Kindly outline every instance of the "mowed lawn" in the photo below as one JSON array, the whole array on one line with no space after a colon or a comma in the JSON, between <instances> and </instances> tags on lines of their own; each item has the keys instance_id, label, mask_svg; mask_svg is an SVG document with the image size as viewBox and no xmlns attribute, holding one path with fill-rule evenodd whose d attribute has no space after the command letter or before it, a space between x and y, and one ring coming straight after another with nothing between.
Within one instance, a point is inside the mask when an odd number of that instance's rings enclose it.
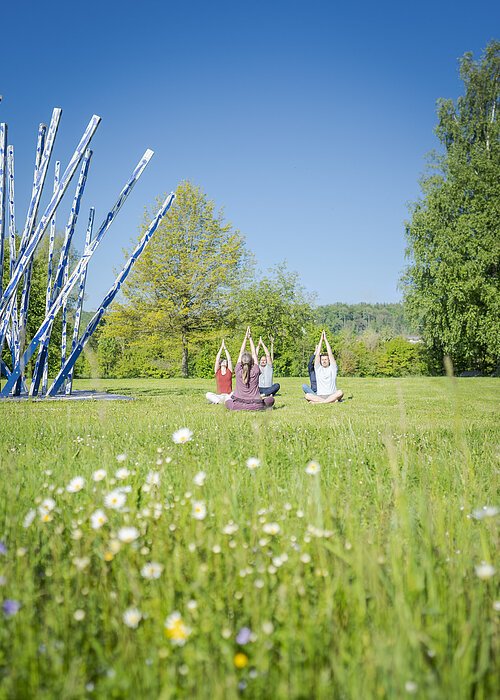
<instances>
[{"instance_id":1,"label":"mowed lawn","mask_svg":"<svg viewBox=\"0 0 500 700\"><path fill-rule=\"evenodd\" d=\"M76 382L76 386L134 395L135 401L7 402L0 403L0 698L458 698L494 698L500 691L497 671L500 607L496 567L499 456L498 380L429 378L377 379L339 379L348 399L339 405L309 406L302 397L301 379L284 379L273 411L237 414L205 402L204 393L214 387L209 380L100 380ZM183 427L193 432L190 441L176 445L171 435Z\"/></svg>"}]
</instances>

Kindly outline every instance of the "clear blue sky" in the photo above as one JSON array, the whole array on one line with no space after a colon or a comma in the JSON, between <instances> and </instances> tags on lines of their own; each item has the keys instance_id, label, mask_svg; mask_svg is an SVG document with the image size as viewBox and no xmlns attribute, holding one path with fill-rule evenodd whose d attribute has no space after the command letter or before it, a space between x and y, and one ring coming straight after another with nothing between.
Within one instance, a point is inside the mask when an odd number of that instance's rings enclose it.
<instances>
[{"instance_id":1,"label":"clear blue sky","mask_svg":"<svg viewBox=\"0 0 500 700\"><path fill-rule=\"evenodd\" d=\"M38 122L49 121L53 106L64 109L54 154L65 165L93 112L103 118L93 142L94 155L75 242L82 246L88 208L93 204L100 223L143 151L150 146L156 154L89 265L87 309L96 307L124 261L122 250L136 237L144 208L185 178L200 186L218 206L224 206L226 218L243 233L262 270L286 259L308 290L317 292L319 302L389 302L401 299L396 285L404 263L404 225L408 202L417 198L426 152L438 145L434 135L436 98L459 96L458 58L467 50L479 57L487 43L500 35L500 5L492 1L342 3L328 2L192 2L91 0L84 2L10 2L2 8L2 51L0 120L9 123L9 136L16 149L16 202L19 228L27 208ZM63 227L68 206L59 215L58 226Z\"/></svg>"}]
</instances>

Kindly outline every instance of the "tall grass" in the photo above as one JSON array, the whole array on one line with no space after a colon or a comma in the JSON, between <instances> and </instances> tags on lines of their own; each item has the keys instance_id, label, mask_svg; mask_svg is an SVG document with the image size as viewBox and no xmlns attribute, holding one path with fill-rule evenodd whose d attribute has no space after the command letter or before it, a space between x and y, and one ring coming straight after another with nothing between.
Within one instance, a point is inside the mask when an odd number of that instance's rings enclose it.
<instances>
[{"instance_id":1,"label":"tall grass","mask_svg":"<svg viewBox=\"0 0 500 700\"><path fill-rule=\"evenodd\" d=\"M353 398L335 406L309 406L301 397L300 380L286 379L275 410L259 414L232 413L206 403L203 394L210 386L206 381L109 380L101 387L137 396L134 402L16 402L0 404L0 539L7 551L0 555L0 600L20 602L18 613L7 606L0 628L0 698L172 698L176 697L247 698L492 698L500 691L494 661L498 646L499 603L496 579L480 563L494 564L497 519L487 511L471 516L479 508L496 505L499 447L497 383L493 380L418 379L400 380L346 380L341 387ZM176 610L190 633L183 646L174 644L163 623ZM118 486L130 486L123 510L104 509L103 497ZM132 543L115 544L122 525L136 526L140 536ZM164 566L158 579L146 580L140 572L147 561ZM183 426L193 430L193 439L185 444L173 444L172 433ZM126 626L122 614L134 607L143 615L136 629ZM99 529L92 529L89 517L102 508L109 520ZM43 523L38 507L49 496L57 503ZM75 475L86 479L83 489L73 494L65 489ZM193 518L193 501L202 501L208 510L205 519ZM305 467L313 459L322 467L317 475L306 474ZM160 472L160 486L145 484L151 471ZM105 468L108 478L94 483L92 473ZM248 458L258 457L261 466L252 470L245 465ZM203 487L192 482L199 471L207 473ZM32 524L22 526L29 510L37 510ZM121 481L114 474L122 467L131 473ZM270 522L279 526L279 534L266 534Z\"/></svg>"}]
</instances>

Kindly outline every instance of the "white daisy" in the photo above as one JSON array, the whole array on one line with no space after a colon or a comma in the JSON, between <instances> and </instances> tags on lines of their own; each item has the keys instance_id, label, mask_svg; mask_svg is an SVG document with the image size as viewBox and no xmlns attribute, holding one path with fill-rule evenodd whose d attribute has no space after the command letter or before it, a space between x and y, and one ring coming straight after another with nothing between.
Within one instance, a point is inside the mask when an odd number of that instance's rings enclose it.
<instances>
[{"instance_id":1,"label":"white daisy","mask_svg":"<svg viewBox=\"0 0 500 700\"><path fill-rule=\"evenodd\" d=\"M314 461L309 461L305 468L306 473L310 475L316 475L319 473L321 468L318 462Z\"/></svg>"},{"instance_id":2,"label":"white daisy","mask_svg":"<svg viewBox=\"0 0 500 700\"><path fill-rule=\"evenodd\" d=\"M146 483L151 486L159 486L160 484L160 480L161 476L159 472L155 471L150 471L147 476L146 479Z\"/></svg>"},{"instance_id":3,"label":"white daisy","mask_svg":"<svg viewBox=\"0 0 500 700\"><path fill-rule=\"evenodd\" d=\"M148 562L142 567L141 572L142 577L148 580L158 579L163 571L163 566L156 562Z\"/></svg>"},{"instance_id":4,"label":"white daisy","mask_svg":"<svg viewBox=\"0 0 500 700\"><path fill-rule=\"evenodd\" d=\"M193 436L193 432L188 428L181 428L173 433L172 438L175 444L183 444L191 440Z\"/></svg>"},{"instance_id":5,"label":"white daisy","mask_svg":"<svg viewBox=\"0 0 500 700\"><path fill-rule=\"evenodd\" d=\"M496 572L494 567L490 564L483 562L481 564L475 567L475 572L478 577L483 580L486 580L494 576Z\"/></svg>"},{"instance_id":6,"label":"white daisy","mask_svg":"<svg viewBox=\"0 0 500 700\"><path fill-rule=\"evenodd\" d=\"M116 461L120 463L125 461L127 459L127 455L125 453L121 453L121 454L116 455Z\"/></svg>"},{"instance_id":7,"label":"white daisy","mask_svg":"<svg viewBox=\"0 0 500 700\"><path fill-rule=\"evenodd\" d=\"M75 493L81 491L85 484L83 477L77 476L72 479L66 487L66 491L71 493Z\"/></svg>"},{"instance_id":8,"label":"white daisy","mask_svg":"<svg viewBox=\"0 0 500 700\"><path fill-rule=\"evenodd\" d=\"M202 501L193 501L192 506L192 515L194 519L199 520L203 520L206 516L207 512L205 503Z\"/></svg>"},{"instance_id":9,"label":"white daisy","mask_svg":"<svg viewBox=\"0 0 500 700\"><path fill-rule=\"evenodd\" d=\"M139 533L138 529L132 526L126 526L119 529L117 533L117 536L120 541L124 543L130 543L134 541L139 537Z\"/></svg>"},{"instance_id":10,"label":"white daisy","mask_svg":"<svg viewBox=\"0 0 500 700\"><path fill-rule=\"evenodd\" d=\"M33 521L36 516L36 511L32 508L26 515L23 522L23 528L27 528L31 525Z\"/></svg>"},{"instance_id":11,"label":"white daisy","mask_svg":"<svg viewBox=\"0 0 500 700\"><path fill-rule=\"evenodd\" d=\"M74 558L73 559L73 563L78 570L82 571L86 569L90 563L90 558L88 557L76 557Z\"/></svg>"},{"instance_id":12,"label":"white daisy","mask_svg":"<svg viewBox=\"0 0 500 700\"><path fill-rule=\"evenodd\" d=\"M93 473L92 477L94 482L99 482L105 479L107 475L107 474L106 470L102 469L98 469Z\"/></svg>"},{"instance_id":13,"label":"white daisy","mask_svg":"<svg viewBox=\"0 0 500 700\"><path fill-rule=\"evenodd\" d=\"M117 479L122 480L126 479L130 474L129 470L127 468L123 467L116 471L115 476Z\"/></svg>"},{"instance_id":14,"label":"white daisy","mask_svg":"<svg viewBox=\"0 0 500 700\"><path fill-rule=\"evenodd\" d=\"M281 529L279 524L274 522L270 522L272 523L265 523L263 526L263 531L267 534L272 535L276 535L280 533Z\"/></svg>"},{"instance_id":15,"label":"white daisy","mask_svg":"<svg viewBox=\"0 0 500 700\"><path fill-rule=\"evenodd\" d=\"M183 646L191 633L191 629L185 625L181 615L177 610L167 617L164 624L166 637L176 646Z\"/></svg>"},{"instance_id":16,"label":"white daisy","mask_svg":"<svg viewBox=\"0 0 500 700\"><path fill-rule=\"evenodd\" d=\"M90 517L91 527L95 530L99 529L106 523L108 519L106 515L103 510L99 509L93 513Z\"/></svg>"},{"instance_id":17,"label":"white daisy","mask_svg":"<svg viewBox=\"0 0 500 700\"><path fill-rule=\"evenodd\" d=\"M255 457L251 457L247 459L246 464L247 468L251 470L253 470L261 466L261 460Z\"/></svg>"},{"instance_id":18,"label":"white daisy","mask_svg":"<svg viewBox=\"0 0 500 700\"><path fill-rule=\"evenodd\" d=\"M137 629L138 626L143 616L139 609L135 608L130 608L123 612L123 621L129 628L133 629Z\"/></svg>"},{"instance_id":19,"label":"white daisy","mask_svg":"<svg viewBox=\"0 0 500 700\"><path fill-rule=\"evenodd\" d=\"M55 508L56 504L56 502L51 498L45 498L39 506L38 510L41 515L49 513Z\"/></svg>"},{"instance_id":20,"label":"white daisy","mask_svg":"<svg viewBox=\"0 0 500 700\"><path fill-rule=\"evenodd\" d=\"M105 507L117 510L121 508L125 505L126 501L126 497L124 493L120 490L115 490L105 495L104 500Z\"/></svg>"},{"instance_id":21,"label":"white daisy","mask_svg":"<svg viewBox=\"0 0 500 700\"><path fill-rule=\"evenodd\" d=\"M195 485L200 487L204 485L206 477L206 473L204 471L200 471L194 476L193 481Z\"/></svg>"}]
</instances>

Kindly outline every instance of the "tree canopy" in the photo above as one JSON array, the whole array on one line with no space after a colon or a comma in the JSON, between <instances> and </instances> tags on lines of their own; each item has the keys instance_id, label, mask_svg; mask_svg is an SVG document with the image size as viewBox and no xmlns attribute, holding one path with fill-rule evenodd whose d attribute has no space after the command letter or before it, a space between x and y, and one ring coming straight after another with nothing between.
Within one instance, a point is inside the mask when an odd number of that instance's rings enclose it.
<instances>
[{"instance_id":1,"label":"tree canopy","mask_svg":"<svg viewBox=\"0 0 500 700\"><path fill-rule=\"evenodd\" d=\"M189 340L193 333L199 333L222 323L227 315L229 297L240 285L245 276L249 260L243 236L224 220L222 211L216 212L214 203L197 187L187 181L178 185L175 201L167 217L163 219L150 243L135 265L123 289L125 303L115 306L108 319L108 335L121 335L126 339L132 334L140 334L152 350L151 343L160 336L169 336L174 339L180 339L182 344L182 375L188 377ZM147 211L142 229L149 225L152 215Z\"/></svg>"},{"instance_id":2,"label":"tree canopy","mask_svg":"<svg viewBox=\"0 0 500 700\"><path fill-rule=\"evenodd\" d=\"M418 325L436 364L442 364L443 355L449 355L457 370L471 369L490 370L497 365L500 354L500 335L497 330L500 314L499 273L500 253L498 229L500 218L500 129L498 115L500 104L500 42L490 42L479 62L468 52L460 61L460 74L464 84L464 94L455 102L448 99L439 101L436 134L442 146L442 153L433 156L430 170L421 181L422 197L411 208L411 219L406 229L408 266L402 280L406 309L412 321Z\"/></svg>"}]
</instances>

